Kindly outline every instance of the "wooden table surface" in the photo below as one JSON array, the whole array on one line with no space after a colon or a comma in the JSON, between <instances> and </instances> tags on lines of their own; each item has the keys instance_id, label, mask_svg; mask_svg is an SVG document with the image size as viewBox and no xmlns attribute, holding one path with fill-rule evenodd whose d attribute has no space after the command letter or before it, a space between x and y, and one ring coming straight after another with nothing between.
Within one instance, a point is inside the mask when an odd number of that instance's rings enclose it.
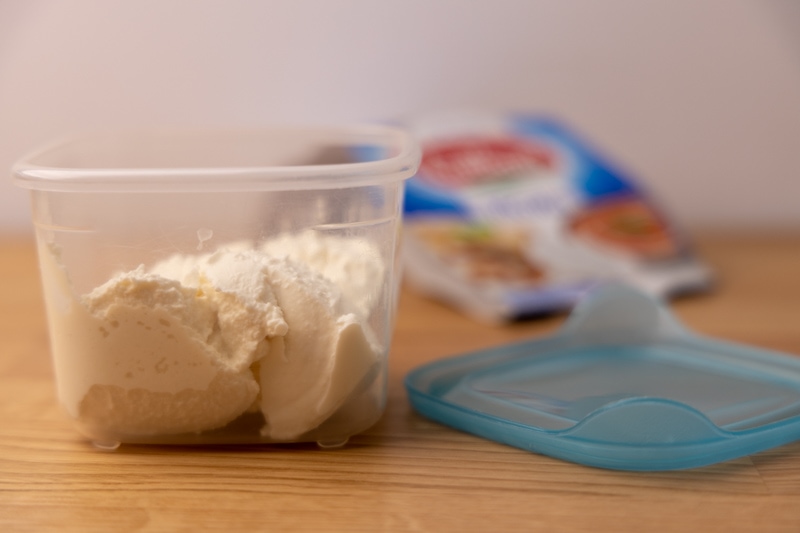
<instances>
[{"instance_id":1,"label":"wooden table surface","mask_svg":"<svg viewBox=\"0 0 800 533\"><path fill-rule=\"evenodd\" d=\"M0 531L363 531L774 531L800 532L800 442L719 465L685 471L661 473L616 472L580 466L483 440L427 421L411 411L401 381L411 368L437 358L551 332L563 322L562 316L503 327L478 324L408 291L403 291L391 360L388 409L380 422L341 450L319 450L312 446L265 448L189 448L124 446L115 452L97 451L75 433L56 404L43 307L33 244L29 240L4 238L0 246ZM707 236L697 239L698 251L717 271L720 282L715 293L675 301L674 309L687 326L702 333L800 355L800 234L779 236Z\"/></svg>"}]
</instances>

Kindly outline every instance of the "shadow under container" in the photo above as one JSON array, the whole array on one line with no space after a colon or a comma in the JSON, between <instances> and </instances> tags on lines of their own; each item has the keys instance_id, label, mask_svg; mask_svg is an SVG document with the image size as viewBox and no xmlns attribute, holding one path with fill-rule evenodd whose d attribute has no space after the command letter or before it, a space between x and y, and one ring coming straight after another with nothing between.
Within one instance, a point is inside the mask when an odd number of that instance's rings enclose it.
<instances>
[{"instance_id":1,"label":"shadow under container","mask_svg":"<svg viewBox=\"0 0 800 533\"><path fill-rule=\"evenodd\" d=\"M386 402L387 364L400 277L398 251L404 180L417 170L420 150L402 130L369 126L337 129L284 128L254 131L169 131L129 132L71 139L51 145L19 161L12 172L17 185L30 190L58 396L78 430L100 448L116 448L120 443L213 444L316 442L323 446L339 446L380 419Z\"/></svg>"}]
</instances>

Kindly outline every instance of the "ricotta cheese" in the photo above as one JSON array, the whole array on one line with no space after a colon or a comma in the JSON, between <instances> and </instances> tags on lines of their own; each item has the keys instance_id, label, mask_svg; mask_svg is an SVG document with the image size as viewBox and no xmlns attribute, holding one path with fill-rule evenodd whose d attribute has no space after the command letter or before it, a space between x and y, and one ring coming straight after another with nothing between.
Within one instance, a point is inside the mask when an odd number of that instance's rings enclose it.
<instances>
[{"instance_id":1,"label":"ricotta cheese","mask_svg":"<svg viewBox=\"0 0 800 533\"><path fill-rule=\"evenodd\" d=\"M351 238L333 235L321 235L311 229L295 234L283 234L266 242L262 247L262 251L271 256L285 257L304 264L332 282L341 291L344 298L353 305L353 310L363 317L367 317L377 305L386 277L386 268L380 252L374 244L362 239Z\"/></svg>"},{"instance_id":2,"label":"ricotta cheese","mask_svg":"<svg viewBox=\"0 0 800 533\"><path fill-rule=\"evenodd\" d=\"M379 255L368 251L362 243L322 240L306 233L294 237L283 236L257 249L240 242L210 254L176 255L148 269L143 266L119 274L51 314L60 397L67 410L87 429L123 436L165 435L207 431L223 427L248 412L261 412L265 421L260 433L266 440L293 441L324 423L355 395L367 389L379 372L383 351L365 324L376 298L367 293L378 291L385 271Z\"/></svg>"}]
</instances>

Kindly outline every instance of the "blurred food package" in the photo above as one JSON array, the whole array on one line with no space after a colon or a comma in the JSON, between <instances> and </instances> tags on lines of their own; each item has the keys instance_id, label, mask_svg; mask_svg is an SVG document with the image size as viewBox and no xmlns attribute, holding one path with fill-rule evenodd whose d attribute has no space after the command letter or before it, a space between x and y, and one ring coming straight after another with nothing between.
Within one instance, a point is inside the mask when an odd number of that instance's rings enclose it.
<instances>
[{"instance_id":1,"label":"blurred food package","mask_svg":"<svg viewBox=\"0 0 800 533\"><path fill-rule=\"evenodd\" d=\"M608 280L622 281L662 298L706 289L712 280L710 270L693 254L687 239L674 222L643 188L556 119L526 114L497 115L460 113L416 118L403 123L421 142L423 157L419 172L406 185L404 230L404 280L416 289L450 304L481 321L502 322L569 309L587 289Z\"/></svg>"}]
</instances>

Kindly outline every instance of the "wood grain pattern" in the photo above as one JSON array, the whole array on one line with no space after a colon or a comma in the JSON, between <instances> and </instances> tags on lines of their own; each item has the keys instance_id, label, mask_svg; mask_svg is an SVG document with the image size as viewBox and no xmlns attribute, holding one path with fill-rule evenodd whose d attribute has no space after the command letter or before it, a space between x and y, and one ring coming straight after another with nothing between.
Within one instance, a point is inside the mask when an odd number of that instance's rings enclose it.
<instances>
[{"instance_id":1,"label":"wood grain pattern","mask_svg":"<svg viewBox=\"0 0 800 533\"><path fill-rule=\"evenodd\" d=\"M0 329L3 350L0 359L0 531L420 531L800 531L800 442L723 464L689 471L647 474L608 471L576 465L482 440L429 422L410 411L401 380L410 369L430 360L554 331L564 319L558 316L504 327L481 325L407 290L403 293L391 358L389 405L381 422L340 450L319 450L312 446L196 448L125 446L112 453L96 451L74 432L56 404L34 248L31 241L0 239ZM698 250L719 272L720 285L712 295L681 299L673 306L684 323L699 332L800 355L800 235L750 237L722 235L699 239Z\"/></svg>"}]
</instances>

